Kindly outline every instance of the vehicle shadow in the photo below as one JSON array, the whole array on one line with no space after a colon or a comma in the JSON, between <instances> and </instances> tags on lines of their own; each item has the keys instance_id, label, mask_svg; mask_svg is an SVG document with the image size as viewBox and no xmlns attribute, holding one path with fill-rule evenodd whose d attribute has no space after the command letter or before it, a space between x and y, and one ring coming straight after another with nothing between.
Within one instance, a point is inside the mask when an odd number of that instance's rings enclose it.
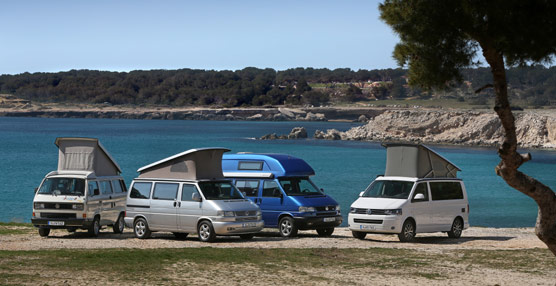
<instances>
[{"instance_id":1,"label":"vehicle shadow","mask_svg":"<svg viewBox=\"0 0 556 286\"><path fill-rule=\"evenodd\" d=\"M430 236L422 237L416 236L414 241L410 243L417 244L433 244L456 245L476 241L508 241L517 237L509 236L463 236L459 238L450 238L446 236ZM385 243L402 243L396 239L394 240L386 239L382 239L375 237L367 237L365 240L376 242Z\"/></svg>"}]
</instances>

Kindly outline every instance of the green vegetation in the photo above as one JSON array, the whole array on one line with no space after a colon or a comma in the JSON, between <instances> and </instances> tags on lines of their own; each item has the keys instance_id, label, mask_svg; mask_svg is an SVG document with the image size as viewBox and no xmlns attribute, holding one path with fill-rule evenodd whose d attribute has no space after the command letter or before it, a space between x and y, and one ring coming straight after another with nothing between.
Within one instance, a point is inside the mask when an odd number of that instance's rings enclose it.
<instances>
[{"instance_id":1,"label":"green vegetation","mask_svg":"<svg viewBox=\"0 0 556 286\"><path fill-rule=\"evenodd\" d=\"M185 281L202 284L227 280L256 282L265 277L274 280L278 283L288 283L289 279L294 279L300 284L310 281L320 281L328 283L352 283L355 276L366 275L370 273L388 277L403 275L406 280L418 277L435 280L447 279L459 271L468 271L473 268L478 269L508 270L530 274L543 275L553 272L556 267L556 263L548 250L513 250L503 251L469 250L447 251L440 253L430 253L406 249L386 249L380 248L360 249L271 249L231 248L210 248L161 249L52 250L36 251L0 251L0 283L15 284L44 281L54 284L67 280L71 285L75 282L97 277L96 283L110 282L125 283L173 284Z\"/></svg>"},{"instance_id":2,"label":"green vegetation","mask_svg":"<svg viewBox=\"0 0 556 286\"><path fill-rule=\"evenodd\" d=\"M448 92L441 90L425 91L407 84L408 70L400 69L368 70L295 68L282 71L268 69L246 68L241 70L231 71L197 70L190 69L113 72L86 70L72 70L67 72L49 73L26 73L15 75L0 75L0 93L11 94L19 98L40 102L71 103L108 103L118 105L170 105L175 107L184 106L216 106L223 107L279 105L343 105L368 101L428 99L432 100L457 99L469 106L478 101L491 100L494 92L489 88L476 95L475 90L492 81L492 76L487 68L462 69L462 83L451 82L452 91ZM507 73L511 98L520 101L523 107L539 107L555 105L554 94L556 94L556 68L546 68L542 66L512 68Z\"/></svg>"},{"instance_id":3,"label":"green vegetation","mask_svg":"<svg viewBox=\"0 0 556 286\"><path fill-rule=\"evenodd\" d=\"M36 229L30 223L2 222L0 222L0 235L19 234L27 234L36 231Z\"/></svg>"}]
</instances>

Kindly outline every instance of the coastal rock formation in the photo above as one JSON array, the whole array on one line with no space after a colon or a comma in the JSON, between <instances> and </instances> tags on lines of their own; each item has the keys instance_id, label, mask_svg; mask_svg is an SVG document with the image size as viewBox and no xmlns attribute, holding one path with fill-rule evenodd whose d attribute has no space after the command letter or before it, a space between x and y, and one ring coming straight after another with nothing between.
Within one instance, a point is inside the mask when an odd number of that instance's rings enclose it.
<instances>
[{"instance_id":1,"label":"coastal rock formation","mask_svg":"<svg viewBox=\"0 0 556 286\"><path fill-rule=\"evenodd\" d=\"M454 144L492 146L500 144L503 137L503 130L497 115L493 112L455 111L423 110L390 110L369 120L366 125L353 128L340 134L343 140L393 141L416 142L442 144ZM528 112L515 113L518 142L522 148L556 148L556 118L551 115Z\"/></svg>"},{"instance_id":2,"label":"coastal rock formation","mask_svg":"<svg viewBox=\"0 0 556 286\"><path fill-rule=\"evenodd\" d=\"M259 140L267 140L286 139L303 139L307 138L307 132L305 128L303 127L294 127L288 135L277 135L276 133L266 134L259 138Z\"/></svg>"},{"instance_id":3,"label":"coastal rock formation","mask_svg":"<svg viewBox=\"0 0 556 286\"><path fill-rule=\"evenodd\" d=\"M342 132L339 131L335 129L328 129L326 132L326 133L320 130L316 130L314 136L315 139L336 140L341 140L342 138Z\"/></svg>"}]
</instances>

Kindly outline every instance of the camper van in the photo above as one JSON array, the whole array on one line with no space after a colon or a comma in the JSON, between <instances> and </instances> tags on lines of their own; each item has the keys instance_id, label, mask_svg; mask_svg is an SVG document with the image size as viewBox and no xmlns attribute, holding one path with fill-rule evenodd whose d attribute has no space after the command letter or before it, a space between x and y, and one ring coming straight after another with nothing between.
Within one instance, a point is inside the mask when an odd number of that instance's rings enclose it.
<instances>
[{"instance_id":1,"label":"camper van","mask_svg":"<svg viewBox=\"0 0 556 286\"><path fill-rule=\"evenodd\" d=\"M227 154L223 156L222 166L226 177L234 180L235 186L248 198L261 207L265 227L277 227L282 237L294 237L299 230L316 230L319 236L331 236L335 228L343 222L339 205L334 199L327 195L312 182L309 177L315 175L314 170L303 160L292 156L281 154L261 154L240 153L236 154Z\"/></svg>"},{"instance_id":2,"label":"camper van","mask_svg":"<svg viewBox=\"0 0 556 286\"><path fill-rule=\"evenodd\" d=\"M469 205L466 191L463 181L457 177L458 167L425 145L399 144L385 144L387 151L387 160L385 174L377 177L351 206L348 218L349 228L355 238L364 239L367 233L388 233L397 234L401 242L412 241L417 233L438 232L446 232L450 238L459 238L463 230L469 227Z\"/></svg>"},{"instance_id":3,"label":"camper van","mask_svg":"<svg viewBox=\"0 0 556 286\"><path fill-rule=\"evenodd\" d=\"M137 238L142 239L150 237L151 233L158 231L172 232L178 238L182 239L187 237L189 233L196 233L201 241L212 242L218 234L228 236L237 235L244 239L250 239L264 227L260 209L257 205L246 199L234 186L230 180L224 178L221 166L222 154L230 150L222 148L203 148L188 150L138 169L139 176L132 182L127 200L125 223L128 227L132 227Z\"/></svg>"},{"instance_id":4,"label":"camper van","mask_svg":"<svg viewBox=\"0 0 556 286\"><path fill-rule=\"evenodd\" d=\"M40 236L48 236L51 229L66 229L71 232L81 229L85 229L93 236L98 236L100 229L105 226L112 226L114 233L122 233L124 226L124 215L127 190L124 181L120 175L121 169L110 155L97 139L91 138L57 138L54 143L59 149L58 169L47 174L35 192L33 203L32 224L38 228Z\"/></svg>"}]
</instances>

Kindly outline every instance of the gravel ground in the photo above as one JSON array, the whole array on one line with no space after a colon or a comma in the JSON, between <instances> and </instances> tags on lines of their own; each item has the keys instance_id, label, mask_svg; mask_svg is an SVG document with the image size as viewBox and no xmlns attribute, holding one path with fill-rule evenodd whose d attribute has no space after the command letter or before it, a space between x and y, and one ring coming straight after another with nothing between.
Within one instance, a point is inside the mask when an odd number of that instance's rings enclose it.
<instances>
[{"instance_id":1,"label":"gravel ground","mask_svg":"<svg viewBox=\"0 0 556 286\"><path fill-rule=\"evenodd\" d=\"M125 229L124 234L115 234L109 229L104 229L97 238L90 238L84 230L72 233L62 230L53 230L48 237L39 237L37 230L26 234L0 235L0 250L69 249L73 248L86 249L109 248L159 248L210 247L226 248L230 247L253 248L396 248L414 249L430 252L439 252L443 250L464 249L482 249L486 250L547 248L536 236L533 228L489 228L471 227L463 232L462 238L456 239L449 239L445 233L418 234L415 243L400 243L396 235L388 235L368 234L365 240L354 239L347 228L337 228L331 237L318 237L315 231L300 231L298 237L291 239L282 239L276 229L267 229L248 241L240 239L236 236L228 237L218 237L214 243L201 243L195 235L191 235L184 240L178 240L170 233L153 233L152 238L143 240L136 239L130 229Z\"/></svg>"}]
</instances>

